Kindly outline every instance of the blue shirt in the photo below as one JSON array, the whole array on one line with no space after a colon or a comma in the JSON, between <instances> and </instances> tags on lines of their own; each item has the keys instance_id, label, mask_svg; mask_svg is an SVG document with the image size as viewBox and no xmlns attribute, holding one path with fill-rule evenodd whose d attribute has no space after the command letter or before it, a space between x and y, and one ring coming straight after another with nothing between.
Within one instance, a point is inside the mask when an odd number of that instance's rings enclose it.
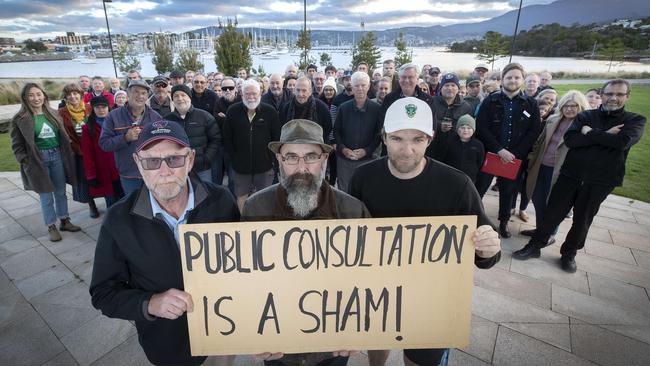
<instances>
[{"instance_id":1,"label":"blue shirt","mask_svg":"<svg viewBox=\"0 0 650 366\"><path fill-rule=\"evenodd\" d=\"M516 103L516 99L521 97L521 92L511 99L506 96L505 93L502 93L502 103L504 110L503 120L501 124L501 133L500 144L505 147L509 147L511 142L512 136L513 127L515 116L518 116L518 103Z\"/></svg>"},{"instance_id":2,"label":"blue shirt","mask_svg":"<svg viewBox=\"0 0 650 366\"><path fill-rule=\"evenodd\" d=\"M192 185L188 177L187 182L189 192L187 205L184 211L181 216L177 219L162 209L154 197L150 190L149 192L149 196L151 204L152 210L153 215L158 218L162 219L169 227L173 231L175 239L179 246L179 225L186 223L188 214L194 207L194 194Z\"/></svg>"}]
</instances>

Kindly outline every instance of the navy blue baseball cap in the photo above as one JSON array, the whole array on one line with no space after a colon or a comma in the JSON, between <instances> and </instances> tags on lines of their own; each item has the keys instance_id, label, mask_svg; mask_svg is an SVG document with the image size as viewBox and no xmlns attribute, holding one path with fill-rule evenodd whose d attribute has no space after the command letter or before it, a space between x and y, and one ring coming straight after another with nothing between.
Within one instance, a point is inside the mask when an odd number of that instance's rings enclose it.
<instances>
[{"instance_id":1,"label":"navy blue baseball cap","mask_svg":"<svg viewBox=\"0 0 650 366\"><path fill-rule=\"evenodd\" d=\"M165 120L160 120L145 126L139 136L138 144L136 148L136 153L147 147L150 144L156 141L167 140L174 142L185 147L190 147L188 136L182 126L177 122Z\"/></svg>"}]
</instances>

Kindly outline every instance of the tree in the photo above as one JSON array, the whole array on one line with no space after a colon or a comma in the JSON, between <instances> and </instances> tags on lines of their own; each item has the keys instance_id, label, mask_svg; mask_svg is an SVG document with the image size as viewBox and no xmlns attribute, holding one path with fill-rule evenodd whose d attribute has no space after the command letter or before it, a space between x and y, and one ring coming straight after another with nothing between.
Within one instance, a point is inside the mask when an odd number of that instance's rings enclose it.
<instances>
[{"instance_id":1,"label":"tree","mask_svg":"<svg viewBox=\"0 0 650 366\"><path fill-rule=\"evenodd\" d=\"M170 42L164 35L160 34L155 36L154 54L152 58L152 62L155 66L155 68L158 74L163 74L173 69L173 53Z\"/></svg>"},{"instance_id":2,"label":"tree","mask_svg":"<svg viewBox=\"0 0 650 366\"><path fill-rule=\"evenodd\" d=\"M309 56L309 52L311 49L311 30L301 30L298 37L296 44L296 48L301 49L300 59L298 64L298 68L303 70L307 68L310 64L314 64L316 62L314 58Z\"/></svg>"},{"instance_id":3,"label":"tree","mask_svg":"<svg viewBox=\"0 0 650 366\"><path fill-rule=\"evenodd\" d=\"M187 71L188 70L199 71L203 71L205 65L199 60L200 54L198 51L191 49L185 49L180 51L177 59L175 64L175 68L181 70Z\"/></svg>"},{"instance_id":4,"label":"tree","mask_svg":"<svg viewBox=\"0 0 650 366\"><path fill-rule=\"evenodd\" d=\"M404 40L403 34L404 33L400 32L398 38L396 39L394 44L397 50L396 52L395 59L394 58L396 68L398 68L402 65L412 62L412 56L413 52L408 50L406 46L406 42Z\"/></svg>"},{"instance_id":5,"label":"tree","mask_svg":"<svg viewBox=\"0 0 650 366\"><path fill-rule=\"evenodd\" d=\"M117 46L117 50L115 56L115 60L117 64L119 70L124 74L131 70L141 71L141 64L137 56L137 54L133 45L125 41L120 41Z\"/></svg>"},{"instance_id":6,"label":"tree","mask_svg":"<svg viewBox=\"0 0 650 366\"><path fill-rule=\"evenodd\" d=\"M612 65L615 60L622 60L623 57L627 49L623 42L620 38L613 38L604 46L600 50L601 55L609 59L609 63L608 72L610 72Z\"/></svg>"},{"instance_id":7,"label":"tree","mask_svg":"<svg viewBox=\"0 0 650 366\"><path fill-rule=\"evenodd\" d=\"M214 44L215 54L214 58L217 69L227 75L235 75L238 68L242 67L248 70L252 67L252 61L250 53L251 38L245 34L241 33L237 31L237 20L233 21L228 18L225 26L219 19L219 28L222 32Z\"/></svg>"},{"instance_id":8,"label":"tree","mask_svg":"<svg viewBox=\"0 0 650 366\"><path fill-rule=\"evenodd\" d=\"M367 32L354 47L352 53L352 60L351 65L353 69L356 69L359 64L363 62L367 63L369 72L375 69L377 64L381 57L381 52L379 48L376 44L376 40L372 32Z\"/></svg>"},{"instance_id":9,"label":"tree","mask_svg":"<svg viewBox=\"0 0 650 366\"><path fill-rule=\"evenodd\" d=\"M47 48L42 41L33 41L32 39L28 39L24 41L24 48L25 50L40 51L47 51Z\"/></svg>"},{"instance_id":10,"label":"tree","mask_svg":"<svg viewBox=\"0 0 650 366\"><path fill-rule=\"evenodd\" d=\"M481 60L485 61L490 64L492 69L493 69L495 61L504 56L507 55L508 49L507 43L503 36L500 33L492 31L487 31L479 47L477 58Z\"/></svg>"},{"instance_id":11,"label":"tree","mask_svg":"<svg viewBox=\"0 0 650 366\"><path fill-rule=\"evenodd\" d=\"M332 60L331 56L327 53L324 52L320 54L320 64L322 67L326 67L332 65Z\"/></svg>"}]
</instances>

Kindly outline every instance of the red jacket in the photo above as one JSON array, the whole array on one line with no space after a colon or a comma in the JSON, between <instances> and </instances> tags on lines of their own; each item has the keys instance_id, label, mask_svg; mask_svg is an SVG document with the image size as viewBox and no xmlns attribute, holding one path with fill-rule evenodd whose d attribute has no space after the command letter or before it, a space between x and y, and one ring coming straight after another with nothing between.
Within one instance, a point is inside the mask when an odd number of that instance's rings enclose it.
<instances>
[{"instance_id":1,"label":"red jacket","mask_svg":"<svg viewBox=\"0 0 650 366\"><path fill-rule=\"evenodd\" d=\"M102 94L105 98L106 97L109 103L109 109L112 109L114 105L114 96L108 91L103 89ZM88 104L93 97L94 96L94 92L86 92L84 95L84 103Z\"/></svg>"},{"instance_id":2,"label":"red jacket","mask_svg":"<svg viewBox=\"0 0 650 366\"><path fill-rule=\"evenodd\" d=\"M94 197L104 197L114 195L112 181L119 180L119 175L116 167L113 153L103 151L99 146L99 137L101 133L101 127L97 122L93 122L95 128L91 137L89 122L82 126L81 147L83 154L83 162L85 170L86 179L90 181L96 178L99 182L99 186L96 187L90 186L90 195Z\"/></svg>"}]
</instances>

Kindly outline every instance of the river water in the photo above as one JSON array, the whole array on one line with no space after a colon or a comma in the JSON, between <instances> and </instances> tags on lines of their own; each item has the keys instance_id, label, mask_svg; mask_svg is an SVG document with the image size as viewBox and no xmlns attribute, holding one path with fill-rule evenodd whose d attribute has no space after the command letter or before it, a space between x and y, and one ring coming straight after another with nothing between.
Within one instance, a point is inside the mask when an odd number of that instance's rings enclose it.
<instances>
[{"instance_id":1,"label":"river water","mask_svg":"<svg viewBox=\"0 0 650 366\"><path fill-rule=\"evenodd\" d=\"M74 77L84 74L92 76L96 75L108 77L113 75L113 68L112 59L97 59L95 64L86 64L75 60L7 63L0 63L0 78L51 78ZM537 71L548 70L552 72L560 71L579 72L607 72L609 62L603 61L562 58L524 57L515 56L512 61L519 62L529 71ZM419 65L430 64L438 67L443 71L470 71L481 61L476 59L476 54L468 53L454 53L444 52L444 48L413 48L413 62ZM267 73L276 72L283 72L286 66L298 61L299 57L288 54L282 54L276 59L261 59L259 55L253 55L253 66L256 68L261 65ZM627 62L612 67L612 71L633 71L638 72L645 71L650 72L650 64L645 64L633 62ZM338 67L350 67L351 53L333 52L328 52L332 58L333 64ZM140 59L142 67L142 74L150 78L157 74L151 60L151 56L143 55ZM205 71L216 71L213 55L202 55L202 61L205 65ZM382 48L382 59L394 58L395 48ZM499 69L508 63L508 56L495 62L495 69ZM319 61L319 52L325 51L312 51L310 56Z\"/></svg>"}]
</instances>

